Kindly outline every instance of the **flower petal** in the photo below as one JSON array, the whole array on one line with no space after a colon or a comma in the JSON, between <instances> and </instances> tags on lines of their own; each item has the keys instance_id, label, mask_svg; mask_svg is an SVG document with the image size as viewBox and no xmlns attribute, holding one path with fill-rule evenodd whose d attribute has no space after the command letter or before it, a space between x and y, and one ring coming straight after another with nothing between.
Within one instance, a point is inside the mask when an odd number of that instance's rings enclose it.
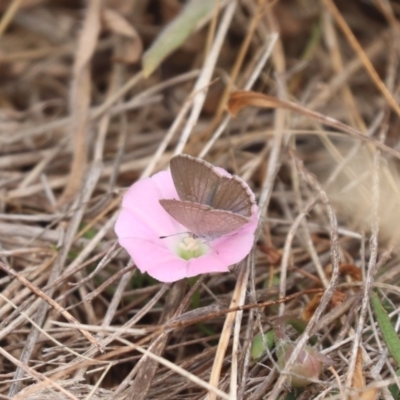
<instances>
[{"instance_id":1,"label":"flower petal","mask_svg":"<svg viewBox=\"0 0 400 400\"><path fill-rule=\"evenodd\" d=\"M146 272L154 278L162 282L173 282L187 277L187 266L188 262L178 257L168 249L156 245L150 241L132 238L123 238L118 241L126 249L134 261L139 270L143 273Z\"/></svg>"},{"instance_id":2,"label":"flower petal","mask_svg":"<svg viewBox=\"0 0 400 400\"><path fill-rule=\"evenodd\" d=\"M217 255L208 254L198 258L194 258L188 261L187 273L186 276L191 277L196 276L200 274L218 272L229 272L229 264L225 263L226 262L221 261Z\"/></svg>"},{"instance_id":3,"label":"flower petal","mask_svg":"<svg viewBox=\"0 0 400 400\"><path fill-rule=\"evenodd\" d=\"M212 246L214 250L213 254L216 254L221 261L222 262L229 266L237 263L244 259L251 249L253 245L254 241L254 234L250 233L238 233L231 236L223 242Z\"/></svg>"},{"instance_id":4,"label":"flower petal","mask_svg":"<svg viewBox=\"0 0 400 400\"><path fill-rule=\"evenodd\" d=\"M139 238L156 239L159 237L153 229L146 223L141 219L138 218L136 214L129 210L124 207L120 212L115 225L115 232L119 238Z\"/></svg>"},{"instance_id":5,"label":"flower petal","mask_svg":"<svg viewBox=\"0 0 400 400\"><path fill-rule=\"evenodd\" d=\"M173 182L172 176L170 171L162 171L155 174L151 178L155 185L158 189L160 193L159 199L163 198L168 199L174 198L179 199L176 189Z\"/></svg>"},{"instance_id":6,"label":"flower petal","mask_svg":"<svg viewBox=\"0 0 400 400\"><path fill-rule=\"evenodd\" d=\"M242 260L250 251L254 242L254 235L258 222L257 211L258 213L258 207L254 206L252 217L250 222L235 232L213 241L210 245L213 250L213 254L217 254L221 261L230 265L232 265Z\"/></svg>"},{"instance_id":7,"label":"flower petal","mask_svg":"<svg viewBox=\"0 0 400 400\"><path fill-rule=\"evenodd\" d=\"M181 227L163 208L159 203L159 199L164 198L160 190L155 183L152 178L146 178L135 183L126 193L123 198L122 207L128 210L132 213L145 224L147 224L156 234L156 236L163 236L175 234L179 231L184 231ZM163 171L164 174L169 172Z\"/></svg>"},{"instance_id":8,"label":"flower petal","mask_svg":"<svg viewBox=\"0 0 400 400\"><path fill-rule=\"evenodd\" d=\"M162 282L174 282L182 279L189 276L188 273L188 262L184 260L179 258L167 260L163 260L158 264L153 266L146 272L151 276L156 279Z\"/></svg>"}]
</instances>

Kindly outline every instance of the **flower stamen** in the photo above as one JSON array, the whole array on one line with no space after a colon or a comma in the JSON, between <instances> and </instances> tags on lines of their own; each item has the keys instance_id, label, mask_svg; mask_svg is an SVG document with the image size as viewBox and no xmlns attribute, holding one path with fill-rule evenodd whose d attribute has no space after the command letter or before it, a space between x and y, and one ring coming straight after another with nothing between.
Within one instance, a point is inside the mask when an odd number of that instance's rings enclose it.
<instances>
[{"instance_id":1,"label":"flower stamen","mask_svg":"<svg viewBox=\"0 0 400 400\"><path fill-rule=\"evenodd\" d=\"M203 255L207 252L208 248L202 240L191 236L186 236L183 240L179 242L178 249L178 255L182 258L186 260L193 258L197 258Z\"/></svg>"}]
</instances>

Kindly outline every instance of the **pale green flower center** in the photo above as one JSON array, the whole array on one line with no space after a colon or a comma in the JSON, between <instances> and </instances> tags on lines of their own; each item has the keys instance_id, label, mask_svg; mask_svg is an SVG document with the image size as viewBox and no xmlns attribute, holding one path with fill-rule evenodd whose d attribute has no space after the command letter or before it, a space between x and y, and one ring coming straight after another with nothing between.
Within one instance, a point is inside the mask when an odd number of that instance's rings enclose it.
<instances>
[{"instance_id":1,"label":"pale green flower center","mask_svg":"<svg viewBox=\"0 0 400 400\"><path fill-rule=\"evenodd\" d=\"M178 247L178 256L186 260L189 260L193 258L197 258L207 253L208 249L207 245L201 239L195 238L191 236L187 236L180 241Z\"/></svg>"}]
</instances>

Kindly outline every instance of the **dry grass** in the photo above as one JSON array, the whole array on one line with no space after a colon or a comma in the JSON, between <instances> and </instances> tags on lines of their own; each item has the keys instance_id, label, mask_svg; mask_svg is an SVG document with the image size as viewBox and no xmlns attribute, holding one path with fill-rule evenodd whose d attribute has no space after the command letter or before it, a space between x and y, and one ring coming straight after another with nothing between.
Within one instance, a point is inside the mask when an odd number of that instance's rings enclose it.
<instances>
[{"instance_id":1,"label":"dry grass","mask_svg":"<svg viewBox=\"0 0 400 400\"><path fill-rule=\"evenodd\" d=\"M0 2L0 362L0 399L217 399L281 399L288 395L287 375L277 370L275 351L254 362L249 355L254 335L275 328L278 321L297 318L306 328L300 333L287 321L284 332L296 343L296 353L314 336L313 347L330 359L317 382L290 394L299 399L347 398L351 388L364 392L362 399L393 398L388 389L396 380L397 365L387 350L369 304L371 290L376 289L395 316L399 304L399 223L398 131L400 110L398 103L399 38L398 3L382 0L371 2L293 0L270 3L254 0L222 2L221 8L147 79L141 71L141 54L180 9L179 1L89 0L84 8L81 1L11 0ZM259 236L251 254L228 274L216 274L169 284L158 283L137 271L124 250L118 246L113 229L124 189L137 180L167 167L171 155L181 152L200 156L243 177L255 191L260 208ZM268 93L283 102L274 110L247 108L234 119L225 112L230 92L236 89ZM343 123L338 125L301 109L281 106L290 101ZM365 392L365 383L380 389Z\"/></svg>"}]
</instances>

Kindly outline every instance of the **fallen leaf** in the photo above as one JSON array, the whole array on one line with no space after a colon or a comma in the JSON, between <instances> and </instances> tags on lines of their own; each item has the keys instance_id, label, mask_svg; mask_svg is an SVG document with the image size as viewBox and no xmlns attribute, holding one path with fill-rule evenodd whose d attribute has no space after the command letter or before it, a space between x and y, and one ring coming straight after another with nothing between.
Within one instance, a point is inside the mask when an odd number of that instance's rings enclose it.
<instances>
[{"instance_id":1,"label":"fallen leaf","mask_svg":"<svg viewBox=\"0 0 400 400\"><path fill-rule=\"evenodd\" d=\"M376 400L378 392L377 388L366 388L365 377L364 379L362 360L362 351L359 347L357 354L356 364L355 367L352 384L352 388L357 390L357 394L349 396L349 400Z\"/></svg>"},{"instance_id":2,"label":"fallen leaf","mask_svg":"<svg viewBox=\"0 0 400 400\"><path fill-rule=\"evenodd\" d=\"M361 269L356 266L353 264L340 264L339 268L340 274L350 276L353 280L357 281L361 281L362 280L362 276Z\"/></svg>"},{"instance_id":3,"label":"fallen leaf","mask_svg":"<svg viewBox=\"0 0 400 400\"><path fill-rule=\"evenodd\" d=\"M362 273L360 268L353 264L343 263L339 265L339 269L340 275L347 275L351 277L354 281L361 281L362 279ZM332 274L332 265L328 264L325 268L324 270L328 278L329 277L330 278Z\"/></svg>"},{"instance_id":4,"label":"fallen leaf","mask_svg":"<svg viewBox=\"0 0 400 400\"><path fill-rule=\"evenodd\" d=\"M375 139L365 135L359 131L339 121L304 107L293 102L286 101L261 93L250 91L237 91L232 93L228 103L228 111L235 117L239 111L246 107L253 106L263 108L277 108L284 109L295 112L317 121L325 125L333 127L342 132L346 133L352 137L364 142L370 143L394 157L400 160L400 153L396 150L382 143Z\"/></svg>"},{"instance_id":5,"label":"fallen leaf","mask_svg":"<svg viewBox=\"0 0 400 400\"><path fill-rule=\"evenodd\" d=\"M301 316L304 321L309 321L313 315L316 309L320 303L320 300L323 294L322 293L318 293L313 297L309 303L305 306ZM338 306L343 303L343 302L346 298L346 296L343 292L337 291L335 291L329 303L330 307L334 308Z\"/></svg>"}]
</instances>

